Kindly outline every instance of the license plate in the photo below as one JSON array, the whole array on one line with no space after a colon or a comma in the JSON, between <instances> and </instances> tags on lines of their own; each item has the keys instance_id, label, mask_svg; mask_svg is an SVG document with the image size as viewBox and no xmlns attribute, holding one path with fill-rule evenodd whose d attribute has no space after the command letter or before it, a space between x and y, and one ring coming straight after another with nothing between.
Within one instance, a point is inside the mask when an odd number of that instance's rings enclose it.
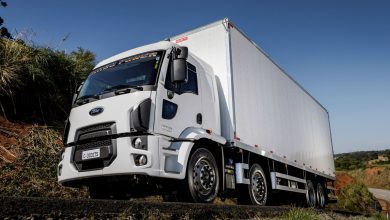
<instances>
[{"instance_id":1,"label":"license plate","mask_svg":"<svg viewBox=\"0 0 390 220\"><path fill-rule=\"evenodd\" d=\"M94 149L92 150L83 151L82 154L82 160L87 160L97 158L101 157L100 156L100 149Z\"/></svg>"}]
</instances>

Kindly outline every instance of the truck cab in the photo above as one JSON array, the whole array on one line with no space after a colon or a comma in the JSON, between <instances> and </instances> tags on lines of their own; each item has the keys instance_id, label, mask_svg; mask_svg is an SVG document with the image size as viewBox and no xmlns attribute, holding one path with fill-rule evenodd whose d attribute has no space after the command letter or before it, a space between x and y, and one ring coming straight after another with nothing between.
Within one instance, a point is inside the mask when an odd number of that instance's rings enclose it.
<instances>
[{"instance_id":1,"label":"truck cab","mask_svg":"<svg viewBox=\"0 0 390 220\"><path fill-rule=\"evenodd\" d=\"M61 160L58 165L58 183L67 186L78 186L84 185L90 188L91 195L98 195L107 181L140 176L163 178L184 179L187 163L193 140L208 137L222 144L226 141L220 135L219 103L215 77L210 67L192 54L185 48L173 43L164 41L124 52L101 62L96 66L75 95L73 105L65 127L64 137L65 149L61 156Z\"/></svg>"}]
</instances>

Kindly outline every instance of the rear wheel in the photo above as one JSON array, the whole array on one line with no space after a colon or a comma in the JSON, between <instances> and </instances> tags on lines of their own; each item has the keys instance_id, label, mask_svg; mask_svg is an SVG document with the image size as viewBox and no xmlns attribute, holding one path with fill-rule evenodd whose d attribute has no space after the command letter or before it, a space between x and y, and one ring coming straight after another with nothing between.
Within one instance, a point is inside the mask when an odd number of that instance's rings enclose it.
<instances>
[{"instance_id":1,"label":"rear wheel","mask_svg":"<svg viewBox=\"0 0 390 220\"><path fill-rule=\"evenodd\" d=\"M193 201L206 203L207 202L212 202L216 198L219 188L219 176L218 169L215 158L210 151L204 148L199 148L191 155L188 166L187 171L187 177L189 190Z\"/></svg>"},{"instance_id":2,"label":"rear wheel","mask_svg":"<svg viewBox=\"0 0 390 220\"><path fill-rule=\"evenodd\" d=\"M239 198L239 203L244 204L250 204L263 206L267 203L269 195L268 190L267 184L267 180L265 175L264 172L259 164L253 164L250 169L249 173L250 181L249 185L244 185L241 191L241 194Z\"/></svg>"},{"instance_id":3,"label":"rear wheel","mask_svg":"<svg viewBox=\"0 0 390 220\"><path fill-rule=\"evenodd\" d=\"M264 172L261 167L257 164L253 164L250 170L250 180L249 193L252 204L257 205L265 205L267 201L268 195L268 191L266 178Z\"/></svg>"},{"instance_id":4,"label":"rear wheel","mask_svg":"<svg viewBox=\"0 0 390 220\"><path fill-rule=\"evenodd\" d=\"M323 184L319 183L318 183L316 188L317 202L317 207L320 208L324 208L326 203L325 191L324 190Z\"/></svg>"},{"instance_id":5,"label":"rear wheel","mask_svg":"<svg viewBox=\"0 0 390 220\"><path fill-rule=\"evenodd\" d=\"M316 191L313 184L311 180L307 180L307 187L306 198L308 207L315 207L316 205Z\"/></svg>"}]
</instances>

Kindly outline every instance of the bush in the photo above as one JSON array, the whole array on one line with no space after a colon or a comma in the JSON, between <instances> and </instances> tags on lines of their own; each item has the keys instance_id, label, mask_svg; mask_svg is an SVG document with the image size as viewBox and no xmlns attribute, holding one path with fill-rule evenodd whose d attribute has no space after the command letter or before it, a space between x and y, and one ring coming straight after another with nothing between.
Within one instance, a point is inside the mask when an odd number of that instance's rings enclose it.
<instances>
[{"instance_id":1,"label":"bush","mask_svg":"<svg viewBox=\"0 0 390 220\"><path fill-rule=\"evenodd\" d=\"M338 207L339 208L353 212L364 213L371 213L374 211L372 207L373 203L374 205L374 200L372 194L369 192L367 187L362 183L352 183L339 190L337 197L338 197L337 205Z\"/></svg>"},{"instance_id":2,"label":"bush","mask_svg":"<svg viewBox=\"0 0 390 220\"><path fill-rule=\"evenodd\" d=\"M53 122L65 120L71 106L72 96L77 87L87 76L93 68L95 60L95 55L89 51L80 48L68 54L63 51L54 50L50 48L37 47L25 44L23 41L15 41L0 38L0 109L4 115L16 119L29 122L36 122L48 124L52 124Z\"/></svg>"}]
</instances>

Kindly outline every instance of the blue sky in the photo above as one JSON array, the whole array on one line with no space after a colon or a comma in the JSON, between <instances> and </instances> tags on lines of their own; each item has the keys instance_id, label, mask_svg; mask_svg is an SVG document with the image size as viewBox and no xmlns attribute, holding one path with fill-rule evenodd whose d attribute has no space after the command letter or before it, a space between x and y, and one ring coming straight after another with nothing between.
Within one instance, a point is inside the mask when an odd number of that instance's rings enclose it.
<instances>
[{"instance_id":1,"label":"blue sky","mask_svg":"<svg viewBox=\"0 0 390 220\"><path fill-rule=\"evenodd\" d=\"M61 1L44 0L38 1L6 0L8 7L0 9L0 15L5 19L5 25L13 33L29 32L29 37L38 45L49 46L69 52L78 47L89 49L96 54L98 60L135 47L161 40L165 38L226 17L230 19L254 41L258 44L284 69L326 107L330 113L334 147L336 153L353 151L390 148L390 1L384 0L282 0L200 1L127 1L123 0L113 1L88 0L80 1L73 0ZM61 40L69 34L65 42Z\"/></svg>"}]
</instances>

